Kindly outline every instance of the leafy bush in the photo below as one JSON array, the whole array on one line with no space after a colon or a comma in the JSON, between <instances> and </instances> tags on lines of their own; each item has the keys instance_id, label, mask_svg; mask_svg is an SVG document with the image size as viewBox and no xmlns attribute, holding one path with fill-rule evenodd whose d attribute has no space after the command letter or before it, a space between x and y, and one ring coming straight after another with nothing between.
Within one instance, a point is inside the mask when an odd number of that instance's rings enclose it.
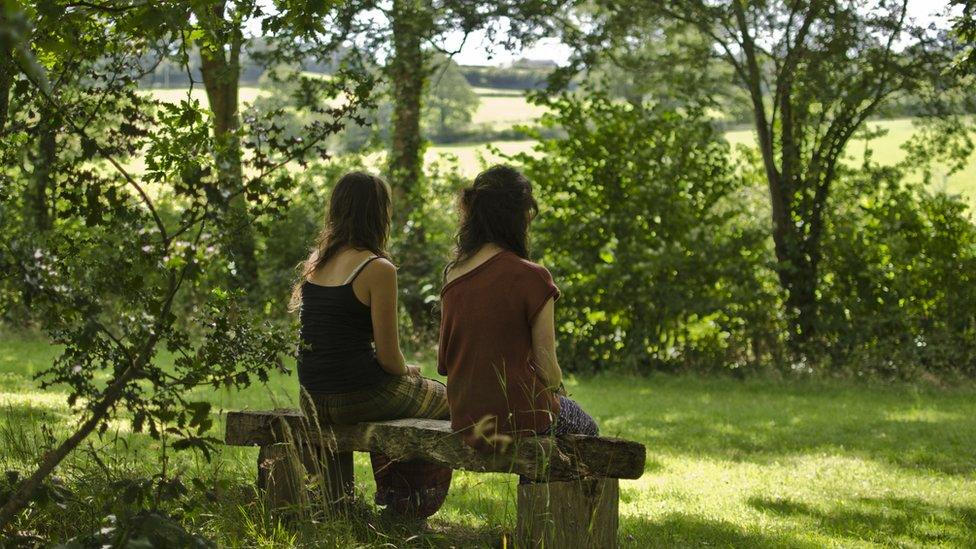
<instances>
[{"instance_id":1,"label":"leafy bush","mask_svg":"<svg viewBox=\"0 0 976 549\"><path fill-rule=\"evenodd\" d=\"M830 212L824 251L820 331L833 369L857 375L893 378L913 378L924 372L937 375L976 374L976 229L966 204L958 198L928 191L920 184L906 184L899 169L869 166L862 170L848 172L837 192L836 207Z\"/></svg>"},{"instance_id":2,"label":"leafy bush","mask_svg":"<svg viewBox=\"0 0 976 549\"><path fill-rule=\"evenodd\" d=\"M555 100L543 126L561 125L567 137L542 139L533 153L514 156L536 186L543 207L534 229L535 247L542 262L551 269L564 294L557 308L561 363L573 370L595 370L625 366L633 368L738 367L756 362L776 347L775 285L766 263L768 259L766 235L745 206L749 172L737 170L722 136L698 109L680 113L658 107L623 104L598 94L583 99L566 97Z\"/></svg>"}]
</instances>

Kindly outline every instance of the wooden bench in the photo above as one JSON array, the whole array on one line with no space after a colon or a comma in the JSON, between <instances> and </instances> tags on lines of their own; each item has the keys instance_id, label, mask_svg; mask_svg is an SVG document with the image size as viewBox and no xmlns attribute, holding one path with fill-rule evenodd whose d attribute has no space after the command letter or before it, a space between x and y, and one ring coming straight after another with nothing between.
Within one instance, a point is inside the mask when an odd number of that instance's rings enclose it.
<instances>
[{"instance_id":1,"label":"wooden bench","mask_svg":"<svg viewBox=\"0 0 976 549\"><path fill-rule=\"evenodd\" d=\"M619 479L637 479L643 474L647 449L640 443L614 438L577 436L521 438L502 452L487 454L474 450L452 431L448 420L408 419L340 426L317 426L297 410L228 412L226 426L226 444L238 446L259 446L258 483L269 505L274 508L302 503L309 476L319 479L330 504L338 504L353 494L353 474L352 451L380 452L395 460L420 459L466 471L511 473L527 477L534 482L519 485L517 497L518 521L516 537L521 546L547 547L617 547Z\"/></svg>"}]
</instances>

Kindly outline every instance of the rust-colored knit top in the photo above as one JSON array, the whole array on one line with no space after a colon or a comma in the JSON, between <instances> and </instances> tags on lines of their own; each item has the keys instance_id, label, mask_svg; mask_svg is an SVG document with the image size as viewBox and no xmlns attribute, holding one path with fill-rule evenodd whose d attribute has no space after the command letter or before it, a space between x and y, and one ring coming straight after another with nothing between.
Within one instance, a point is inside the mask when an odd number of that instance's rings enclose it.
<instances>
[{"instance_id":1,"label":"rust-colored knit top","mask_svg":"<svg viewBox=\"0 0 976 549\"><path fill-rule=\"evenodd\" d=\"M558 411L558 400L539 378L532 357L532 323L549 299L558 299L559 293L548 270L507 251L503 251L445 285L441 293L442 314L438 355L438 371L447 377L447 391L453 430L464 432L466 441L477 448L490 448L496 445L497 435L530 435L547 430Z\"/></svg>"}]
</instances>

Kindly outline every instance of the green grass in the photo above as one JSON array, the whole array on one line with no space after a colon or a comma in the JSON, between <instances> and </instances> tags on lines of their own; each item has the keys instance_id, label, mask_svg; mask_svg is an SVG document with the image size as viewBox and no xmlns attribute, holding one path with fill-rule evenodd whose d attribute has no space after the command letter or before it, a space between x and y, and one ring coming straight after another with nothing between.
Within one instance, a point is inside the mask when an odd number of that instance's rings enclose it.
<instances>
[{"instance_id":1,"label":"green grass","mask_svg":"<svg viewBox=\"0 0 976 549\"><path fill-rule=\"evenodd\" d=\"M185 88L152 88L145 91L153 95L155 99L166 102L177 103L186 99L189 90ZM255 86L243 86L239 88L239 96L240 102L245 104L252 103L257 97L270 94L270 93ZM202 84L197 84L189 94L194 99L200 101L202 105L207 105L207 99L206 92Z\"/></svg>"},{"instance_id":2,"label":"green grass","mask_svg":"<svg viewBox=\"0 0 976 549\"><path fill-rule=\"evenodd\" d=\"M904 159L905 155L902 145L909 140L916 130L911 118L904 118L869 122L868 127L873 130L881 128L886 131L885 135L871 140L870 145L874 155L874 160L883 165L891 165ZM932 185L933 190L962 195L971 204L976 205L976 155L974 153L965 169L950 176L945 169L934 169ZM750 129L727 132L726 137L732 145L742 144L756 146L755 132ZM848 144L849 161L856 162L862 161L866 144L864 140L855 139Z\"/></svg>"},{"instance_id":3,"label":"green grass","mask_svg":"<svg viewBox=\"0 0 976 549\"><path fill-rule=\"evenodd\" d=\"M648 463L642 479L621 482L620 541L623 547L732 546L824 547L921 546L972 547L976 540L976 387L935 388L906 385L885 386L810 380L781 381L688 377L606 375L571 379L568 390L601 424L604 434L638 440L648 447ZM247 546L384 544L404 545L405 531L380 527L368 507L360 520L301 527L281 525L267 519L254 498L255 449L221 448L211 464L189 453L175 455L170 467L188 478L196 476L215 486L218 499L185 516L185 521L225 545ZM61 436L76 420L57 390L41 391L31 377L53 358L56 351L37 337L0 335L0 468L28 468L47 426ZM413 545L494 546L503 530L514 528L515 483L511 476L457 473L446 505L431 522L435 532L415 539ZM158 470L160 445L144 436L129 434L126 421L119 421L94 445L113 474L138 474ZM293 376L278 375L269 384L238 392L200 392L222 409L263 408L293 403L297 383ZM64 511L34 510L23 526L43 528L53 539L96 525L99 514L88 501L72 501ZM87 451L79 451L58 472L75 491L98 502L112 497ZM356 454L357 484L367 502L373 487L366 456Z\"/></svg>"}]
</instances>

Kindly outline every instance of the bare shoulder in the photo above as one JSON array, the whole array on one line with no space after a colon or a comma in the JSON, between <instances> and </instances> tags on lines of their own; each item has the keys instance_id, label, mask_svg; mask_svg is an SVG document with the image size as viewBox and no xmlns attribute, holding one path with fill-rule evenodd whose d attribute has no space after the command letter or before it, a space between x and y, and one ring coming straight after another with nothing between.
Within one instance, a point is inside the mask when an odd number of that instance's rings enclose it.
<instances>
[{"instance_id":1,"label":"bare shoulder","mask_svg":"<svg viewBox=\"0 0 976 549\"><path fill-rule=\"evenodd\" d=\"M382 283L396 280L397 267L391 261L386 258L381 257L369 262L363 271L362 275L370 280Z\"/></svg>"},{"instance_id":2,"label":"bare shoulder","mask_svg":"<svg viewBox=\"0 0 976 549\"><path fill-rule=\"evenodd\" d=\"M397 269L395 265L388 259L383 257L380 257L370 262L368 268L372 268L381 272L396 273Z\"/></svg>"}]
</instances>

